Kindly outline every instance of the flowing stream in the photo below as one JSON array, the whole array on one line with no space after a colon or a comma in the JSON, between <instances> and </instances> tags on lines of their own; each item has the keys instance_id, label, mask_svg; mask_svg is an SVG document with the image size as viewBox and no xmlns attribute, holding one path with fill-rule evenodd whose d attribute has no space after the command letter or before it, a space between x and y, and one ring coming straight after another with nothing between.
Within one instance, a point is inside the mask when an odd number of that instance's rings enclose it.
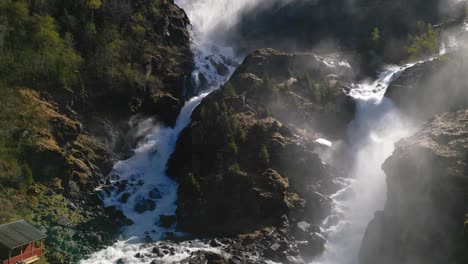
<instances>
[{"instance_id":1,"label":"flowing stream","mask_svg":"<svg viewBox=\"0 0 468 264\"><path fill-rule=\"evenodd\" d=\"M221 39L223 30L216 34L214 32L231 26L240 10L247 7L252 1L238 1L231 5L226 5L226 1L210 0L192 1L180 0L175 2L185 10L192 23L192 50L194 54L195 69L190 79L196 87L205 89L205 91L186 102L179 115L174 128L161 125L156 125L134 151L134 155L130 158L116 163L112 173L113 177L112 186L102 187L101 196L106 207L113 206L122 211L127 218L131 220L133 224L123 229L120 240L115 244L93 254L88 258L79 263L84 264L111 264L121 260L125 263L150 263L153 259L134 257L138 253L150 255L151 244L163 238L169 233L177 236L182 234L175 233L175 226L165 227L160 226L160 217L175 215L177 196L177 183L166 175L166 167L169 159L174 150L179 134L190 122L191 113L210 92L217 89L228 79L241 60L234 55L232 48L221 45L217 38ZM162 260L166 263L175 263L189 256L190 252L201 249L217 251L204 244L191 241L185 248L182 243L178 251ZM218 70L220 65L229 71L221 75ZM202 75L205 84L201 87L201 79ZM185 87L181 87L185 93Z\"/></svg>"}]
</instances>

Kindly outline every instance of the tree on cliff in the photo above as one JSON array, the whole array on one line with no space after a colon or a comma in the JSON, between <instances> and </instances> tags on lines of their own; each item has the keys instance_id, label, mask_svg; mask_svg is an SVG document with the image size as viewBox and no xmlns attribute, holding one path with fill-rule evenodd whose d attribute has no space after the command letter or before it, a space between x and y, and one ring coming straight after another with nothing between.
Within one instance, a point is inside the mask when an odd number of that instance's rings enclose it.
<instances>
[{"instance_id":1,"label":"tree on cliff","mask_svg":"<svg viewBox=\"0 0 468 264\"><path fill-rule=\"evenodd\" d=\"M431 24L427 24L421 21L420 20L417 24L418 31L419 35L408 35L408 42L409 44L406 49L408 53L412 59L428 59L435 54L437 54L439 50L439 42L438 40L439 30L434 29Z\"/></svg>"}]
</instances>

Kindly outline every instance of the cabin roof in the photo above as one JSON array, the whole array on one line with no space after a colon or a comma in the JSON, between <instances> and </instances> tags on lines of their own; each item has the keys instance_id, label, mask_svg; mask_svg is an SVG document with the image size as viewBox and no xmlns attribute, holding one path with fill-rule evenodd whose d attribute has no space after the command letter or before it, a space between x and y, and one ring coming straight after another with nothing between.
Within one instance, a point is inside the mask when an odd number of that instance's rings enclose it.
<instances>
[{"instance_id":1,"label":"cabin roof","mask_svg":"<svg viewBox=\"0 0 468 264\"><path fill-rule=\"evenodd\" d=\"M46 238L46 235L42 232L23 220L7 224L0 225L0 244L8 248L9 249L13 249L30 243L39 240Z\"/></svg>"}]
</instances>

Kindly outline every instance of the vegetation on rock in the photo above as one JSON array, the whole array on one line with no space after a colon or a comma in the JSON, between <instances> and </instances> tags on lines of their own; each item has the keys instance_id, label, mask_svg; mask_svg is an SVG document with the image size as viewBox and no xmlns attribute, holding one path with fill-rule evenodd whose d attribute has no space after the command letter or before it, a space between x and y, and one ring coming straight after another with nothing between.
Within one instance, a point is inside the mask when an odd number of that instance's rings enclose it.
<instances>
[{"instance_id":1,"label":"vegetation on rock","mask_svg":"<svg viewBox=\"0 0 468 264\"><path fill-rule=\"evenodd\" d=\"M104 212L101 202L93 193L96 186L110 170L116 157L122 149L112 148L122 135L120 123L126 122L130 115L141 112L163 116L168 123L173 122L180 107L178 84L183 75L191 72L192 62L187 26L188 20L184 12L170 0L116 1L86 0L72 1L40 1L6 0L0 2L0 197L2 206L0 213L0 223L24 218L47 232L47 260L51 263L73 263L87 254L114 240L119 228Z\"/></svg>"},{"instance_id":2,"label":"vegetation on rock","mask_svg":"<svg viewBox=\"0 0 468 264\"><path fill-rule=\"evenodd\" d=\"M417 25L418 31L418 35L409 35L408 40L409 44L407 48L406 48L408 53L412 59L422 59L427 60L433 56L437 55L439 51L439 30L434 29L431 24L426 24L422 21L418 21Z\"/></svg>"}]
</instances>

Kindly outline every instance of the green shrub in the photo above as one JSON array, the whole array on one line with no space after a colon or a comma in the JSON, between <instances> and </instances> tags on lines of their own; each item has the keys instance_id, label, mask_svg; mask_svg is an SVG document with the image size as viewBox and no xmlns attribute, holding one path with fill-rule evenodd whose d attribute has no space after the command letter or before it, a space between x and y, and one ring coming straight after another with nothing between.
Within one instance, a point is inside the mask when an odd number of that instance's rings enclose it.
<instances>
[{"instance_id":1,"label":"green shrub","mask_svg":"<svg viewBox=\"0 0 468 264\"><path fill-rule=\"evenodd\" d=\"M266 145L262 144L260 147L259 153L258 156L260 164L265 167L268 167L270 163L270 156L267 148Z\"/></svg>"},{"instance_id":2,"label":"green shrub","mask_svg":"<svg viewBox=\"0 0 468 264\"><path fill-rule=\"evenodd\" d=\"M100 8L102 4L101 0L84 0L85 7L92 10L95 10Z\"/></svg>"},{"instance_id":3,"label":"green shrub","mask_svg":"<svg viewBox=\"0 0 468 264\"><path fill-rule=\"evenodd\" d=\"M231 140L228 144L228 152L233 156L237 156L239 152L239 149L235 141Z\"/></svg>"},{"instance_id":4,"label":"green shrub","mask_svg":"<svg viewBox=\"0 0 468 264\"><path fill-rule=\"evenodd\" d=\"M200 184L197 179L192 172L188 174L187 182L190 187L194 192L199 193L201 190Z\"/></svg>"},{"instance_id":5,"label":"green shrub","mask_svg":"<svg viewBox=\"0 0 468 264\"><path fill-rule=\"evenodd\" d=\"M267 100L271 100L276 98L278 97L278 93L279 91L277 86L275 82L267 75L266 74L263 78L263 82L261 86L260 94L259 95L263 98Z\"/></svg>"},{"instance_id":6,"label":"green shrub","mask_svg":"<svg viewBox=\"0 0 468 264\"><path fill-rule=\"evenodd\" d=\"M233 175L238 175L242 173L242 171L239 164L237 163L235 163L230 166L229 166L228 170L228 174Z\"/></svg>"},{"instance_id":7,"label":"green shrub","mask_svg":"<svg viewBox=\"0 0 468 264\"><path fill-rule=\"evenodd\" d=\"M231 82L227 81L222 88L223 95L227 97L233 97L237 95L235 90Z\"/></svg>"},{"instance_id":8,"label":"green shrub","mask_svg":"<svg viewBox=\"0 0 468 264\"><path fill-rule=\"evenodd\" d=\"M376 43L377 42L379 42L381 37L380 36L380 29L377 27L375 27L372 32L371 37L372 41Z\"/></svg>"},{"instance_id":9,"label":"green shrub","mask_svg":"<svg viewBox=\"0 0 468 264\"><path fill-rule=\"evenodd\" d=\"M412 59L428 59L439 52L439 42L438 40L439 30L434 29L431 24L426 24L420 20L417 25L418 29L418 35L408 35L408 45L406 49L408 53Z\"/></svg>"},{"instance_id":10,"label":"green shrub","mask_svg":"<svg viewBox=\"0 0 468 264\"><path fill-rule=\"evenodd\" d=\"M320 85L316 81L312 79L308 73L307 72L304 78L306 88L311 96L313 101L317 103L320 103L322 99L322 94Z\"/></svg>"}]
</instances>

